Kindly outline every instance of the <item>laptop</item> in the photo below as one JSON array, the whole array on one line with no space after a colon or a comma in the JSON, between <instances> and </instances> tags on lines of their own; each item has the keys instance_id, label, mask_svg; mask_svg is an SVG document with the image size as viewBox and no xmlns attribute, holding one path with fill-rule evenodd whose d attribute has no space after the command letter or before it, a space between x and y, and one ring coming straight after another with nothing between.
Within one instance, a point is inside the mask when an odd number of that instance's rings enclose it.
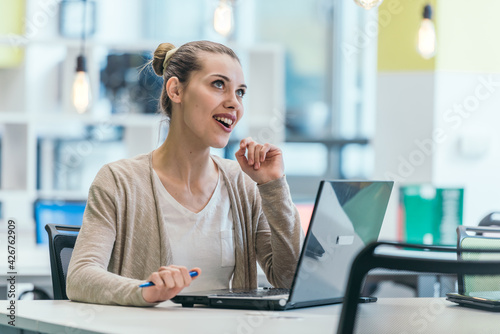
<instances>
[{"instance_id":1,"label":"laptop","mask_svg":"<svg viewBox=\"0 0 500 334\"><path fill-rule=\"evenodd\" d=\"M172 302L181 304L185 307L191 307L195 304L202 304L210 307L267 310L284 310L338 303L342 302L352 261L361 249L367 244L378 239L379 234L393 185L392 181L324 181L320 182L311 218L297 266L291 289L262 288L249 290L230 289L181 293L172 299Z\"/></svg>"}]
</instances>

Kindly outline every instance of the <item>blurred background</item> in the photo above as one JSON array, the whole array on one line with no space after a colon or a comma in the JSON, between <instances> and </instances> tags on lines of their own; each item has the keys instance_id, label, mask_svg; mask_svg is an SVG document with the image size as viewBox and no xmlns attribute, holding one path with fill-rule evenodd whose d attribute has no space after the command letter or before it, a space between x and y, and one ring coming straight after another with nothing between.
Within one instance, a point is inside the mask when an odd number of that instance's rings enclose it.
<instances>
[{"instance_id":1,"label":"blurred background","mask_svg":"<svg viewBox=\"0 0 500 334\"><path fill-rule=\"evenodd\" d=\"M157 112L161 81L146 65L159 42L170 42L177 46L190 41L205 39L220 42L233 48L240 57L249 89L245 98L245 115L226 148L212 153L232 159L239 139L250 136L259 141L275 143L283 149L287 176L294 200L301 211L306 227L320 179L376 179L397 181L381 233L383 239L443 244L455 244L457 224L477 225L484 216L500 209L500 192L497 172L500 168L499 132L496 127L500 122L500 48L496 40L500 24L494 16L500 9L500 2L493 0L386 0L373 9L363 9L352 0L141 0L0 0L0 228L6 231L6 219L15 217L26 241L44 243L43 225L48 222L67 221L70 216L78 223L85 204L88 188L99 168L105 163L151 151L161 144L169 127Z\"/></svg>"}]
</instances>

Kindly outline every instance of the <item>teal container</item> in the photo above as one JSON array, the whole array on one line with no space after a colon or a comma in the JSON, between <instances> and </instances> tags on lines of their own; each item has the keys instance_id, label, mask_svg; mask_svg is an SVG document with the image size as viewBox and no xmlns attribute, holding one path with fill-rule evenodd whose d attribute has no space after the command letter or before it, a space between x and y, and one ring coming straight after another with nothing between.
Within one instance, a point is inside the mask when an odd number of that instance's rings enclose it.
<instances>
[{"instance_id":1,"label":"teal container","mask_svg":"<svg viewBox=\"0 0 500 334\"><path fill-rule=\"evenodd\" d=\"M464 188L437 188L431 185L425 184L419 185L408 185L400 188L400 219L399 223L400 227L400 239L408 243L442 245L451 245L456 246L457 238L456 230L457 226L462 225L463 217L463 208Z\"/></svg>"}]
</instances>

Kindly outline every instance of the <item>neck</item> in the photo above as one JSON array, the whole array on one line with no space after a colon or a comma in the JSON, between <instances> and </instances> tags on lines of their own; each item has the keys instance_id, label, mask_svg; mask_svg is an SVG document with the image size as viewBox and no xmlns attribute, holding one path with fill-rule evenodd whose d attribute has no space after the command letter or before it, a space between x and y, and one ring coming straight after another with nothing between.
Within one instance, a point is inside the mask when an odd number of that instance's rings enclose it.
<instances>
[{"instance_id":1,"label":"neck","mask_svg":"<svg viewBox=\"0 0 500 334\"><path fill-rule=\"evenodd\" d=\"M153 168L160 174L166 175L169 179L174 178L185 184L190 184L202 182L207 178L213 177L216 168L213 161L210 157L210 147L201 147L187 141L176 138L175 132L168 132L167 139L158 149L153 152Z\"/></svg>"}]
</instances>

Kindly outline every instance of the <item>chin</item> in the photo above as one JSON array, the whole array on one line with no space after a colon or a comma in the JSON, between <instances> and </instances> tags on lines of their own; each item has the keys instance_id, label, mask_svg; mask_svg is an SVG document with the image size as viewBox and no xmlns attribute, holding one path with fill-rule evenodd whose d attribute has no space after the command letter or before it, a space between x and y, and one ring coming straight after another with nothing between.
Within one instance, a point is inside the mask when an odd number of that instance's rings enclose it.
<instances>
[{"instance_id":1,"label":"chin","mask_svg":"<svg viewBox=\"0 0 500 334\"><path fill-rule=\"evenodd\" d=\"M227 146L227 142L223 143L222 145L222 143L211 145L212 148L219 149L225 148Z\"/></svg>"},{"instance_id":2,"label":"chin","mask_svg":"<svg viewBox=\"0 0 500 334\"><path fill-rule=\"evenodd\" d=\"M227 140L222 140L215 142L210 145L212 148L219 149L225 148L227 146L229 139L225 139Z\"/></svg>"}]
</instances>

